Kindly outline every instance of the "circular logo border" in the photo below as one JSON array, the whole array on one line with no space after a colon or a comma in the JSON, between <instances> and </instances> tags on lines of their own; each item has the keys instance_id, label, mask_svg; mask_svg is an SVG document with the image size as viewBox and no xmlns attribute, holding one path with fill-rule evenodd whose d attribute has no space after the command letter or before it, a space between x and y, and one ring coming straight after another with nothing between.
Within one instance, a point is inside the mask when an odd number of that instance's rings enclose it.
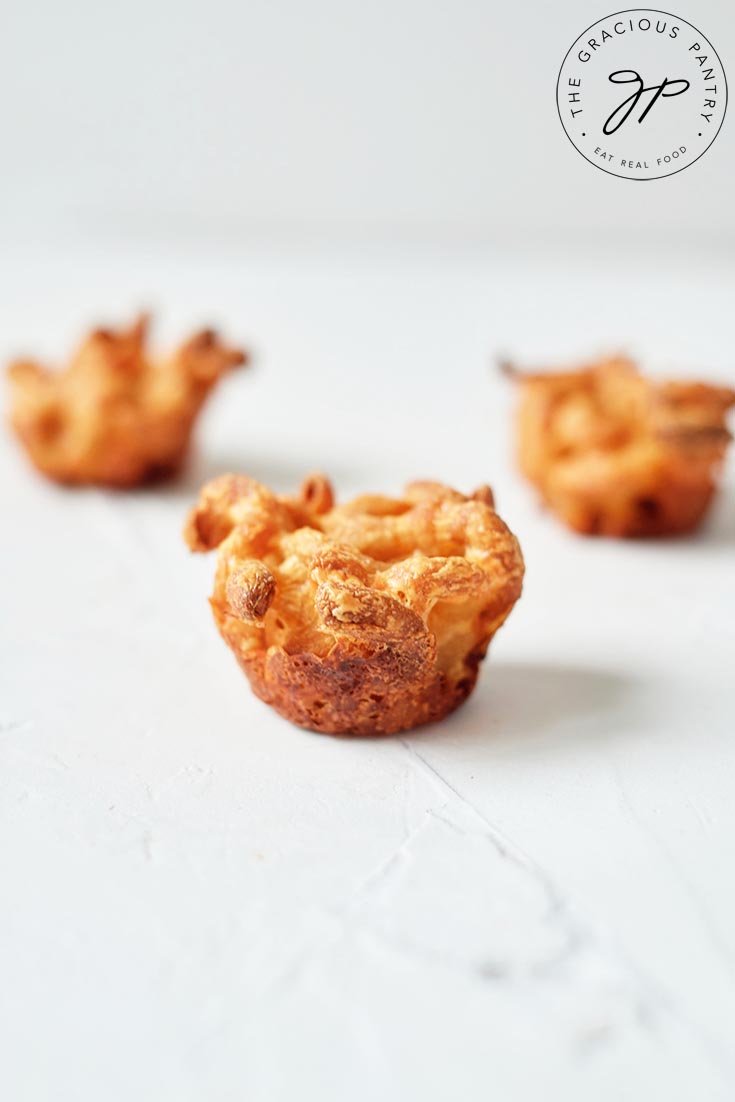
<instances>
[{"instance_id":1,"label":"circular logo border","mask_svg":"<svg viewBox=\"0 0 735 1102\"><path fill-rule=\"evenodd\" d=\"M729 91L725 69L719 54L709 39L693 24L682 17L661 9L641 8L621 10L599 18L578 34L563 58L556 81L556 103L560 124L570 144L585 161L608 175L636 182L648 182L664 179L684 171L693 165L707 153L719 134L726 117L729 97ZM613 172L592 160L576 145L564 124L559 103L559 87L563 69L569 56L581 38L605 20L638 11L647 11L681 20L689 26L710 45L721 67L725 86L725 104L720 124L707 147L694 159L680 168L660 176L632 177Z\"/></svg>"}]
</instances>

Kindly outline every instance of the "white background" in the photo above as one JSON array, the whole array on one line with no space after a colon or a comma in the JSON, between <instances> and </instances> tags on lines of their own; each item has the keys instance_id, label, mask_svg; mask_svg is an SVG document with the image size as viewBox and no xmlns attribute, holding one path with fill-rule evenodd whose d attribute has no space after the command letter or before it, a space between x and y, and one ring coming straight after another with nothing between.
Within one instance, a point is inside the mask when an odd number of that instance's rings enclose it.
<instances>
[{"instance_id":1,"label":"white background","mask_svg":"<svg viewBox=\"0 0 735 1102\"><path fill-rule=\"evenodd\" d=\"M731 462L711 521L694 539L648 544L578 539L543 513L513 467L510 391L490 368L498 350L538 364L624 347L655 371L733 380L732 304L735 300L730 119L707 156L676 178L640 185L596 172L570 146L557 120L553 89L562 55L582 28L607 12L586 4L501 8L488 4L145 6L136 1L122 7L27 5L14 11L2 34L0 359L28 351L60 364L88 324L126 319L140 304L160 308L163 346L209 320L254 350L253 367L225 381L205 412L190 469L174 486L131 494L60 490L36 476L8 432L0 433L0 1092L13 1102L292 1102L495 1100L729 1102L735 1094L735 846L733 710L735 491ZM472 700L447 722L393 740L337 740L296 730L255 700L209 618L213 557L189 555L179 536L184 515L203 479L227 469L245 471L286 492L314 467L332 474L339 494L398 489L410 477L439 477L466 490L488 480L527 557L526 592L496 641ZM700 3L687 16L715 42L726 66L735 53L730 5Z\"/></svg>"},{"instance_id":2,"label":"white background","mask_svg":"<svg viewBox=\"0 0 735 1102\"><path fill-rule=\"evenodd\" d=\"M735 148L729 123L697 168L645 189L610 178L583 161L563 136L555 105L555 85L562 59L580 32L616 7L582 0L521 4L474 0L377 0L369 4L328 0L246 0L242 3L132 0L114 7L87 0L66 4L32 0L12 6L0 40L0 89L2 93L3 223L23 226L24 232L98 234L113 229L148 240L174 235L243 245L252 235L331 240L349 236L517 243L550 235L568 247L599 233L613 245L633 246L649 237L659 247L732 243L735 227L731 183L735 170ZM735 8L725 0L697 0L677 12L707 34L728 69L735 71Z\"/></svg>"}]
</instances>

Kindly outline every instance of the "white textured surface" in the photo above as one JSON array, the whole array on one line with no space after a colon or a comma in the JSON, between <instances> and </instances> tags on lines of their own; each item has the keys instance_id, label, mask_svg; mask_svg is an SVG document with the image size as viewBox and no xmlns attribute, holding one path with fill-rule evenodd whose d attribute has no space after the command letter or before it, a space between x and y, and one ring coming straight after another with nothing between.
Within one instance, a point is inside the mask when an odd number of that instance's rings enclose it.
<instances>
[{"instance_id":1,"label":"white textured surface","mask_svg":"<svg viewBox=\"0 0 735 1102\"><path fill-rule=\"evenodd\" d=\"M2 515L0 770L0 1090L11 1102L146 1102L407 1099L726 1100L735 1093L735 841L733 685L735 520L731 477L708 530L692 541L654 545L582 541L542 514L512 469L506 422L509 394L488 372L488 354L498 347L536 360L625 343L660 371L669 363L725 378L732 359L733 268L700 264L635 272L631 265L516 263L426 254L422 256L257 257L237 262L139 257L5 262L0 270L2 355L28 350L58 358L91 319L122 317L146 295L165 306L164 339L210 316L259 352L257 368L223 384L200 428L198 458L182 485L132 495L60 491L34 476L6 433L0 441ZM396 488L413 476L437 476L466 489L488 479L527 556L527 592L495 643L474 698L448 722L397 740L336 740L295 730L255 700L211 622L206 601L215 561L188 555L178 533L199 480L226 468L246 471L284 490L315 466L332 473L340 492Z\"/></svg>"}]
</instances>

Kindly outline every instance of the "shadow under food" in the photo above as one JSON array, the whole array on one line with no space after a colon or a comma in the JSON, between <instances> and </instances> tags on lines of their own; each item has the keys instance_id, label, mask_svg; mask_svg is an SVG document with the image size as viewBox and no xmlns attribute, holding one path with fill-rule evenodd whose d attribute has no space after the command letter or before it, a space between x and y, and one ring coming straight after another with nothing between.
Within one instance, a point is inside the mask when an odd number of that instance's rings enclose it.
<instances>
[{"instance_id":1,"label":"shadow under food","mask_svg":"<svg viewBox=\"0 0 735 1102\"><path fill-rule=\"evenodd\" d=\"M732 492L723 491L718 496L700 534L700 541L705 544L730 546L735 545L735 503Z\"/></svg>"},{"instance_id":2,"label":"shadow under food","mask_svg":"<svg viewBox=\"0 0 735 1102\"><path fill-rule=\"evenodd\" d=\"M633 703L641 683L622 673L578 666L534 663L524 664L496 662L489 658L477 688L470 700L443 724L424 729L427 742L442 738L442 730L451 741L483 743L508 750L537 745L539 741L569 746L628 733L635 724ZM421 729L410 734L413 739L424 737Z\"/></svg>"}]
</instances>

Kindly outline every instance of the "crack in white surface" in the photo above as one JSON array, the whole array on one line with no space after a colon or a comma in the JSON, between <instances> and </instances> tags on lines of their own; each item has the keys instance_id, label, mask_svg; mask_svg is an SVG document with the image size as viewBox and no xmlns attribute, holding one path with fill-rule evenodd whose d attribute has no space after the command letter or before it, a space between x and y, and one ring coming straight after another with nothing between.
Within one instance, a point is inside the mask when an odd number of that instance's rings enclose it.
<instances>
[{"instance_id":1,"label":"crack in white surface","mask_svg":"<svg viewBox=\"0 0 735 1102\"><path fill-rule=\"evenodd\" d=\"M400 742L414 759L427 771L431 778L449 792L453 798L466 808L481 822L487 831L487 836L501 857L514 863L535 878L542 887L548 898L551 913L562 907L562 898L547 873L527 855L505 838L500 830L470 801L463 795L430 763L415 748L407 739L401 737ZM455 830L457 824L452 824Z\"/></svg>"},{"instance_id":2,"label":"crack in white surface","mask_svg":"<svg viewBox=\"0 0 735 1102\"><path fill-rule=\"evenodd\" d=\"M10 719L8 720L0 720L0 734L4 734L14 732L28 728L31 724L31 720L20 720Z\"/></svg>"},{"instance_id":3,"label":"crack in white surface","mask_svg":"<svg viewBox=\"0 0 735 1102\"><path fill-rule=\"evenodd\" d=\"M631 985L631 996L639 1023L646 1028L655 1028L659 1019L668 1016L676 1020L698 1044L725 1080L735 1088L735 1056L689 1016L657 982L640 970L617 945L580 921L571 911L569 903L546 871L503 835L499 829L404 737L400 741L411 757L440 790L446 792L482 824L484 835L502 859L510 862L536 882L543 889L548 901L547 921L559 923L565 934L565 943L558 955L540 960L530 973L540 978L557 976L577 958L588 952L600 958L617 971ZM484 973L482 962L475 962L473 972L479 979L503 979L513 974L501 970ZM463 836L467 834L457 823L430 809L429 814ZM416 947L406 942L396 945L397 950L414 953ZM452 966L452 959L435 957L439 963ZM606 1029L600 1032L600 1041L609 1038L610 1031Z\"/></svg>"},{"instance_id":4,"label":"crack in white surface","mask_svg":"<svg viewBox=\"0 0 735 1102\"><path fill-rule=\"evenodd\" d=\"M418 821L404 830L398 844L369 872L340 906L315 909L310 916L314 927L293 956L261 992L261 999L281 1001L311 990L305 976L316 969L319 984L338 990L340 972L331 961L341 942L353 946L350 955L357 967L370 967L368 959L377 953L376 962L393 957L415 967L441 968L486 990L521 993L533 984L550 993L570 992L573 1003L581 1005L581 1019L566 1037L574 1060L591 1061L622 1040L624 1029L642 1030L658 1043L676 1044L670 1026L679 1027L722 1081L735 1088L735 1072L731 1055L716 1038L710 1036L649 976L642 972L608 936L581 920L549 874L510 840L405 738L400 740L417 770L442 797L438 806L428 805ZM516 956L513 942L497 955L471 946L467 952L451 933L444 948L433 931L416 931L410 921L401 926L401 893L408 891L412 905L405 914L414 915L420 911L420 898L407 879L419 871L429 851L435 859L437 838L429 832L437 826L470 846L487 844L496 858L532 887L531 896L510 899L517 922L530 915L531 927L523 927L520 943L531 946L530 958ZM506 883L484 865L494 888L502 892L517 881ZM436 899L450 889L444 882L436 884ZM492 944L499 930L488 927L488 942ZM534 910L534 892L543 900L540 910ZM464 814L477 828L461 821Z\"/></svg>"},{"instance_id":5,"label":"crack in white surface","mask_svg":"<svg viewBox=\"0 0 735 1102\"><path fill-rule=\"evenodd\" d=\"M707 906L676 858L664 839L644 817L632 801L623 781L620 769L615 767L614 774L621 800L629 815L640 831L649 837L671 869L698 918L707 941L714 953L731 976L735 976L735 959L729 946L722 937ZM693 809L700 822L702 817Z\"/></svg>"}]
</instances>

